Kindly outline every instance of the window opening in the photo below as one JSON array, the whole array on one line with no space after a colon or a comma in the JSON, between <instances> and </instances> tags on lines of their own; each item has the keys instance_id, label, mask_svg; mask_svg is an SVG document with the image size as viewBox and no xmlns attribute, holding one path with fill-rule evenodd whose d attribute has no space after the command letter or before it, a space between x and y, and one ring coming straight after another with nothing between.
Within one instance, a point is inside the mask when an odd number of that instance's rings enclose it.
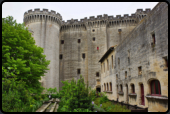
<instances>
[{"instance_id":1,"label":"window opening","mask_svg":"<svg viewBox=\"0 0 170 114\"><path fill-rule=\"evenodd\" d=\"M85 53L83 53L82 56L83 59L85 59Z\"/></svg>"},{"instance_id":2,"label":"window opening","mask_svg":"<svg viewBox=\"0 0 170 114\"><path fill-rule=\"evenodd\" d=\"M95 37L93 37L93 41L95 41Z\"/></svg>"},{"instance_id":3,"label":"window opening","mask_svg":"<svg viewBox=\"0 0 170 114\"><path fill-rule=\"evenodd\" d=\"M164 59L164 64L165 68L168 68L168 60L167 56L162 58Z\"/></svg>"},{"instance_id":4,"label":"window opening","mask_svg":"<svg viewBox=\"0 0 170 114\"><path fill-rule=\"evenodd\" d=\"M113 54L112 56L112 70L113 68Z\"/></svg>"},{"instance_id":5,"label":"window opening","mask_svg":"<svg viewBox=\"0 0 170 114\"><path fill-rule=\"evenodd\" d=\"M125 71L125 79L127 79L127 71Z\"/></svg>"},{"instance_id":6,"label":"window opening","mask_svg":"<svg viewBox=\"0 0 170 114\"><path fill-rule=\"evenodd\" d=\"M64 40L61 40L61 44L64 44Z\"/></svg>"},{"instance_id":7,"label":"window opening","mask_svg":"<svg viewBox=\"0 0 170 114\"><path fill-rule=\"evenodd\" d=\"M135 93L135 88L133 83L131 86L132 90L132 93Z\"/></svg>"},{"instance_id":8,"label":"window opening","mask_svg":"<svg viewBox=\"0 0 170 114\"><path fill-rule=\"evenodd\" d=\"M96 76L99 77L99 72L96 72Z\"/></svg>"},{"instance_id":9,"label":"window opening","mask_svg":"<svg viewBox=\"0 0 170 114\"><path fill-rule=\"evenodd\" d=\"M61 55L63 54L60 54L60 58L61 60L63 56Z\"/></svg>"},{"instance_id":10,"label":"window opening","mask_svg":"<svg viewBox=\"0 0 170 114\"><path fill-rule=\"evenodd\" d=\"M159 95L157 96L161 95L161 93L160 82L157 80L152 80L151 83L151 94L154 95Z\"/></svg>"},{"instance_id":11,"label":"window opening","mask_svg":"<svg viewBox=\"0 0 170 114\"><path fill-rule=\"evenodd\" d=\"M81 39L78 39L78 43L82 42L81 41Z\"/></svg>"},{"instance_id":12,"label":"window opening","mask_svg":"<svg viewBox=\"0 0 170 114\"><path fill-rule=\"evenodd\" d=\"M138 67L138 75L142 75L142 67L140 67L142 66Z\"/></svg>"},{"instance_id":13,"label":"window opening","mask_svg":"<svg viewBox=\"0 0 170 114\"><path fill-rule=\"evenodd\" d=\"M77 74L80 74L80 70L82 69L77 69Z\"/></svg>"}]
</instances>

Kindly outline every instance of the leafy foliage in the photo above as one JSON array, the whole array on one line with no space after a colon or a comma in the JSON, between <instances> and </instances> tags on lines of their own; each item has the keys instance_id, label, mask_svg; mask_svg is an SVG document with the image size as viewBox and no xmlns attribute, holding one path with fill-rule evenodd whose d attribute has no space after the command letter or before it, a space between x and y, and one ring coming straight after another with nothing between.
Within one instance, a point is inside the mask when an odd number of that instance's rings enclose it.
<instances>
[{"instance_id":1,"label":"leafy foliage","mask_svg":"<svg viewBox=\"0 0 170 114\"><path fill-rule=\"evenodd\" d=\"M68 81L63 81L61 82L65 85L61 88L63 89L60 92L61 97L62 95L61 102L59 104L58 112L59 110L59 112L63 112L74 111L74 109L79 109L77 108L86 109L92 110L92 99L94 98L93 93L88 86L88 85L87 83L87 88L84 82L84 80L81 75L80 78L80 79L76 82L73 78L69 84Z\"/></svg>"},{"instance_id":2,"label":"leafy foliage","mask_svg":"<svg viewBox=\"0 0 170 114\"><path fill-rule=\"evenodd\" d=\"M44 88L41 85L39 81L46 71L48 66L50 62L45 59L45 55L41 54L43 53L43 48L37 47L33 38L27 29L24 25L25 24L17 24L15 19L14 21L12 16L8 16L10 17L3 18L2 21L2 110L6 112L24 112L29 112L33 111L40 106L43 101L41 96L41 92L42 92ZM32 93L36 94L35 96L31 96Z\"/></svg>"},{"instance_id":3,"label":"leafy foliage","mask_svg":"<svg viewBox=\"0 0 170 114\"><path fill-rule=\"evenodd\" d=\"M22 79L25 83L26 81L26 86L25 86L27 90L33 93L41 93L43 89L39 81L37 81L41 79L41 76L44 76L44 73L46 73L47 67L49 65L50 61L48 61L44 58L47 57L41 53L43 53L43 48L36 46L33 38L27 29L27 28L24 27L24 23L22 24L17 24L15 19L13 22L13 17L11 16L8 17L2 19L2 62L3 70L2 77L5 78L5 77L10 75L11 76L17 75L17 77L16 81L18 81ZM6 73L7 75L4 74Z\"/></svg>"}]
</instances>

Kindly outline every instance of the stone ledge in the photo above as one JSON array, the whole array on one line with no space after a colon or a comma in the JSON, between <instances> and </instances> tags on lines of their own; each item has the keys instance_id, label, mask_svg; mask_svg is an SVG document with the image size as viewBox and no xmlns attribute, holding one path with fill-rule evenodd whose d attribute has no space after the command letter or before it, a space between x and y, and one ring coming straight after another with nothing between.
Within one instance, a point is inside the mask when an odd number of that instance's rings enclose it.
<instances>
[{"instance_id":1,"label":"stone ledge","mask_svg":"<svg viewBox=\"0 0 170 114\"><path fill-rule=\"evenodd\" d=\"M164 96L156 96L148 95L144 97L146 97L146 98L159 99L164 100L168 100L168 97Z\"/></svg>"},{"instance_id":2,"label":"stone ledge","mask_svg":"<svg viewBox=\"0 0 170 114\"><path fill-rule=\"evenodd\" d=\"M124 95L124 92L118 92L119 95Z\"/></svg>"},{"instance_id":3,"label":"stone ledge","mask_svg":"<svg viewBox=\"0 0 170 114\"><path fill-rule=\"evenodd\" d=\"M135 93L130 93L127 95L132 96L137 96L137 94Z\"/></svg>"}]
</instances>

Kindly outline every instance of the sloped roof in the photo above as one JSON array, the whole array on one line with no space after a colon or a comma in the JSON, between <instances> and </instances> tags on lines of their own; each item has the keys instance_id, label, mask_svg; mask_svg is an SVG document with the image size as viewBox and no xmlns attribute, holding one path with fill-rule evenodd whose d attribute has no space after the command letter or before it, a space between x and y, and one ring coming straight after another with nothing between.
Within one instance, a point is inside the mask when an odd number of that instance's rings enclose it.
<instances>
[{"instance_id":1,"label":"sloped roof","mask_svg":"<svg viewBox=\"0 0 170 114\"><path fill-rule=\"evenodd\" d=\"M111 46L102 57L99 61L100 62L101 62L114 50L117 45L113 46Z\"/></svg>"}]
</instances>

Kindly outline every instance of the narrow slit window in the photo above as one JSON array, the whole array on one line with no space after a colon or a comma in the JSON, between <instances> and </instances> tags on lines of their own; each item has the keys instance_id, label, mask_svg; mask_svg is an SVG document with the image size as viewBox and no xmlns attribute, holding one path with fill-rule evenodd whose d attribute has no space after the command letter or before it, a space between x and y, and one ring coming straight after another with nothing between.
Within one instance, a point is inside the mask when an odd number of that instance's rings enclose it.
<instances>
[{"instance_id":1,"label":"narrow slit window","mask_svg":"<svg viewBox=\"0 0 170 114\"><path fill-rule=\"evenodd\" d=\"M132 93L135 93L135 88L133 83L131 86L132 90Z\"/></svg>"},{"instance_id":2,"label":"narrow slit window","mask_svg":"<svg viewBox=\"0 0 170 114\"><path fill-rule=\"evenodd\" d=\"M165 57L163 57L164 63L165 68L168 68L168 60L167 56Z\"/></svg>"},{"instance_id":3,"label":"narrow slit window","mask_svg":"<svg viewBox=\"0 0 170 114\"><path fill-rule=\"evenodd\" d=\"M96 76L99 77L99 72L96 72Z\"/></svg>"},{"instance_id":4,"label":"narrow slit window","mask_svg":"<svg viewBox=\"0 0 170 114\"><path fill-rule=\"evenodd\" d=\"M142 67L140 67L142 66L138 67L138 75L142 75Z\"/></svg>"},{"instance_id":5,"label":"narrow slit window","mask_svg":"<svg viewBox=\"0 0 170 114\"><path fill-rule=\"evenodd\" d=\"M113 54L112 56L112 70L113 68Z\"/></svg>"},{"instance_id":6,"label":"narrow slit window","mask_svg":"<svg viewBox=\"0 0 170 114\"><path fill-rule=\"evenodd\" d=\"M95 37L93 37L93 41L95 41Z\"/></svg>"},{"instance_id":7,"label":"narrow slit window","mask_svg":"<svg viewBox=\"0 0 170 114\"><path fill-rule=\"evenodd\" d=\"M81 73L81 69L77 69L77 74L80 74Z\"/></svg>"},{"instance_id":8,"label":"narrow slit window","mask_svg":"<svg viewBox=\"0 0 170 114\"><path fill-rule=\"evenodd\" d=\"M120 85L120 91L123 92L122 87L122 85Z\"/></svg>"},{"instance_id":9,"label":"narrow slit window","mask_svg":"<svg viewBox=\"0 0 170 114\"><path fill-rule=\"evenodd\" d=\"M156 41L155 40L155 34L152 34L152 39L153 45L154 45Z\"/></svg>"},{"instance_id":10,"label":"narrow slit window","mask_svg":"<svg viewBox=\"0 0 170 114\"><path fill-rule=\"evenodd\" d=\"M78 43L81 43L81 39L78 39Z\"/></svg>"},{"instance_id":11,"label":"narrow slit window","mask_svg":"<svg viewBox=\"0 0 170 114\"><path fill-rule=\"evenodd\" d=\"M83 59L85 59L85 53L83 53L82 56Z\"/></svg>"},{"instance_id":12,"label":"narrow slit window","mask_svg":"<svg viewBox=\"0 0 170 114\"><path fill-rule=\"evenodd\" d=\"M125 79L127 79L127 71L125 71Z\"/></svg>"},{"instance_id":13,"label":"narrow slit window","mask_svg":"<svg viewBox=\"0 0 170 114\"><path fill-rule=\"evenodd\" d=\"M63 57L62 53L61 55L60 53L60 59L64 58Z\"/></svg>"}]
</instances>

